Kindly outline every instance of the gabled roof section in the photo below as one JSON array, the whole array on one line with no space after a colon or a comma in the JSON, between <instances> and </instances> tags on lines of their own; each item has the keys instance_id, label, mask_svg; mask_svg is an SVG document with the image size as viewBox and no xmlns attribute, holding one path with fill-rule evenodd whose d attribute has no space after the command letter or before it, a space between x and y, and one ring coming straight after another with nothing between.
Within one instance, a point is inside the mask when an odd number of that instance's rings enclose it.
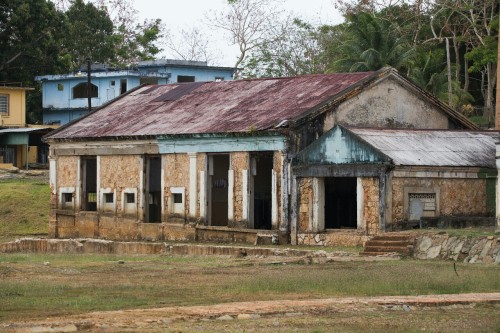
<instances>
[{"instance_id":1,"label":"gabled roof section","mask_svg":"<svg viewBox=\"0 0 500 333\"><path fill-rule=\"evenodd\" d=\"M307 75L296 77L238 80L234 81L182 83L141 87L125 94L75 122L50 134L47 139L75 140L94 139L111 139L119 137L149 137L161 135L185 135L231 133L245 133L254 134L262 131L271 130L286 124L293 124L315 116L332 108L362 91L365 87L389 76L398 78L419 93L418 88L402 77L393 69L385 68L376 72L346 73ZM451 118L465 128L471 128L475 126L464 117L437 101L432 100Z\"/></svg>"},{"instance_id":2,"label":"gabled roof section","mask_svg":"<svg viewBox=\"0 0 500 333\"><path fill-rule=\"evenodd\" d=\"M168 135L225 133L253 133L273 128L287 120L299 118L309 110L346 90L350 87L374 76L374 72L319 75L308 75L296 77L197 83L181 83L164 85L146 86L121 96L113 102L48 136L48 139L71 139L125 137ZM185 92L181 97L175 91ZM175 96L174 100L161 98Z\"/></svg>"},{"instance_id":3,"label":"gabled roof section","mask_svg":"<svg viewBox=\"0 0 500 333\"><path fill-rule=\"evenodd\" d=\"M296 165L314 164L318 165L335 164L390 164L390 159L372 146L366 143L347 129L341 126L336 126L297 154L292 163Z\"/></svg>"},{"instance_id":4,"label":"gabled roof section","mask_svg":"<svg viewBox=\"0 0 500 333\"><path fill-rule=\"evenodd\" d=\"M373 129L350 128L346 130L386 156L391 159L393 164L399 166L436 166L459 167L473 167L496 168L495 161L495 143L499 136L499 131L475 131L441 130Z\"/></svg>"}]
</instances>

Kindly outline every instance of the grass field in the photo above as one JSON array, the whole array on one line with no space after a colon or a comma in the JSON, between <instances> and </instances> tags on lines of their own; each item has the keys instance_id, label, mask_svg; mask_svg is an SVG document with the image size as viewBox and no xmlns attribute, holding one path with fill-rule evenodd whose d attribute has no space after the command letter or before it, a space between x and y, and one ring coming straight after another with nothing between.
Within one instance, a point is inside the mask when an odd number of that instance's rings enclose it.
<instances>
[{"instance_id":1,"label":"grass field","mask_svg":"<svg viewBox=\"0 0 500 333\"><path fill-rule=\"evenodd\" d=\"M0 242L8 241L20 237L35 235L46 235L48 230L50 192L49 185L44 181L37 179L10 179L0 181Z\"/></svg>"},{"instance_id":2,"label":"grass field","mask_svg":"<svg viewBox=\"0 0 500 333\"><path fill-rule=\"evenodd\" d=\"M40 318L94 311L173 306L205 305L237 301L324 298L338 296L412 295L431 294L444 294L500 291L500 267L493 265L476 265L458 264L456 275L451 262L419 261L411 260L371 262L339 262L322 265L282 264L276 265L249 258L243 259L223 257L115 256L105 255L49 255L27 254L0 254L0 321L25 318Z\"/></svg>"}]
</instances>

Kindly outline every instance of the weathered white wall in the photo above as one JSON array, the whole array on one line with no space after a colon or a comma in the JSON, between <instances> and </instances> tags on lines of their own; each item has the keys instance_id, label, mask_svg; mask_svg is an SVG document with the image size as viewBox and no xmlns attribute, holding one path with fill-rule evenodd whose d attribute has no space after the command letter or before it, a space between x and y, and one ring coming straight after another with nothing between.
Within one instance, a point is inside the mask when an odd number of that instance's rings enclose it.
<instances>
[{"instance_id":1,"label":"weathered white wall","mask_svg":"<svg viewBox=\"0 0 500 333\"><path fill-rule=\"evenodd\" d=\"M358 95L340 104L337 110L332 112L325 118L324 131L330 130L335 124L339 123L353 126L366 127L413 128L438 129L449 129L448 116L441 111L436 107L411 91L403 87L394 79L389 78L373 86L369 87L364 90Z\"/></svg>"}]
</instances>

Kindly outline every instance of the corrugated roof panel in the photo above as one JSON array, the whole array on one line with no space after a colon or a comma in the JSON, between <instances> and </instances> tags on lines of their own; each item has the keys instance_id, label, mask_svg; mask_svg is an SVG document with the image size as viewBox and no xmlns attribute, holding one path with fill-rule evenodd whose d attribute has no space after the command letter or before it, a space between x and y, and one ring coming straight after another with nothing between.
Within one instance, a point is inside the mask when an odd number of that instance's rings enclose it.
<instances>
[{"instance_id":1,"label":"corrugated roof panel","mask_svg":"<svg viewBox=\"0 0 500 333\"><path fill-rule=\"evenodd\" d=\"M309 110L325 102L361 81L374 75L374 72L319 75L308 75L297 77L196 83L183 83L184 97L173 100L161 101L161 96L173 96L175 91L181 84L160 85L143 87L125 95L108 105L50 136L52 138L70 138L159 135L191 134L257 131L275 127L284 120L291 120L299 117Z\"/></svg>"},{"instance_id":2,"label":"corrugated roof panel","mask_svg":"<svg viewBox=\"0 0 500 333\"><path fill-rule=\"evenodd\" d=\"M444 130L370 129L348 128L355 134L393 160L395 165L434 166L469 166L495 168L495 143L498 139L499 132L460 131Z\"/></svg>"}]
</instances>

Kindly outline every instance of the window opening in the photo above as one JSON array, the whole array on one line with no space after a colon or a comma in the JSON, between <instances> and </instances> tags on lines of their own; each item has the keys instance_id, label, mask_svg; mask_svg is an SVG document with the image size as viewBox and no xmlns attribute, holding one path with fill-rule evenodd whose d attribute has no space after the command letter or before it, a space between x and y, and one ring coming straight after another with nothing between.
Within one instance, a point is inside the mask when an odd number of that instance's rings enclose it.
<instances>
[{"instance_id":1,"label":"window opening","mask_svg":"<svg viewBox=\"0 0 500 333\"><path fill-rule=\"evenodd\" d=\"M209 223L213 226L228 226L228 171L230 167L230 161L229 154L218 154L216 155L211 155L213 170L209 170L211 186L210 191L210 209L211 215Z\"/></svg>"},{"instance_id":2,"label":"window opening","mask_svg":"<svg viewBox=\"0 0 500 333\"><path fill-rule=\"evenodd\" d=\"M73 200L73 194L71 193L63 193L62 195L63 199L63 203L71 203Z\"/></svg>"},{"instance_id":3,"label":"window opening","mask_svg":"<svg viewBox=\"0 0 500 333\"><path fill-rule=\"evenodd\" d=\"M0 113L4 115L8 115L9 113L9 95L0 95Z\"/></svg>"},{"instance_id":4,"label":"window opening","mask_svg":"<svg viewBox=\"0 0 500 333\"><path fill-rule=\"evenodd\" d=\"M195 82L195 76L186 76L178 75L177 77L177 81L178 83L191 82Z\"/></svg>"},{"instance_id":5,"label":"window opening","mask_svg":"<svg viewBox=\"0 0 500 333\"><path fill-rule=\"evenodd\" d=\"M146 213L145 222L161 222L161 158L158 156L153 156L149 157L146 157L146 194Z\"/></svg>"},{"instance_id":6,"label":"window opening","mask_svg":"<svg viewBox=\"0 0 500 333\"><path fill-rule=\"evenodd\" d=\"M173 193L173 203L180 204L178 203L183 203L183 198L182 193Z\"/></svg>"},{"instance_id":7,"label":"window opening","mask_svg":"<svg viewBox=\"0 0 500 333\"><path fill-rule=\"evenodd\" d=\"M127 204L131 204L135 203L135 193L127 193L125 194L126 202Z\"/></svg>"},{"instance_id":8,"label":"window opening","mask_svg":"<svg viewBox=\"0 0 500 333\"><path fill-rule=\"evenodd\" d=\"M82 193L83 197L82 204L82 210L87 211L97 211L97 161L96 157L86 157L82 159L82 189L83 189Z\"/></svg>"},{"instance_id":9,"label":"window opening","mask_svg":"<svg viewBox=\"0 0 500 333\"><path fill-rule=\"evenodd\" d=\"M127 80L125 79L121 79L120 82L120 94L122 94L126 92L127 90Z\"/></svg>"},{"instance_id":10,"label":"window opening","mask_svg":"<svg viewBox=\"0 0 500 333\"><path fill-rule=\"evenodd\" d=\"M73 99L82 98L87 98L88 96L87 85L86 81L78 84L72 89L73 93ZM91 83L91 97L93 98L97 98L98 96L98 87L95 85Z\"/></svg>"},{"instance_id":11,"label":"window opening","mask_svg":"<svg viewBox=\"0 0 500 333\"><path fill-rule=\"evenodd\" d=\"M409 221L417 221L421 219L421 217L436 217L436 193L409 193Z\"/></svg>"},{"instance_id":12,"label":"window opening","mask_svg":"<svg viewBox=\"0 0 500 333\"><path fill-rule=\"evenodd\" d=\"M215 82L219 82L224 81L224 77L215 77Z\"/></svg>"},{"instance_id":13,"label":"window opening","mask_svg":"<svg viewBox=\"0 0 500 333\"><path fill-rule=\"evenodd\" d=\"M104 195L105 203L113 203L114 201L114 193L105 193Z\"/></svg>"},{"instance_id":14,"label":"window opening","mask_svg":"<svg viewBox=\"0 0 500 333\"><path fill-rule=\"evenodd\" d=\"M251 154L252 162L255 161L253 173L253 213L254 229L271 229L272 225L271 217L272 211L272 180L273 158L273 152L267 152L265 153Z\"/></svg>"}]
</instances>

